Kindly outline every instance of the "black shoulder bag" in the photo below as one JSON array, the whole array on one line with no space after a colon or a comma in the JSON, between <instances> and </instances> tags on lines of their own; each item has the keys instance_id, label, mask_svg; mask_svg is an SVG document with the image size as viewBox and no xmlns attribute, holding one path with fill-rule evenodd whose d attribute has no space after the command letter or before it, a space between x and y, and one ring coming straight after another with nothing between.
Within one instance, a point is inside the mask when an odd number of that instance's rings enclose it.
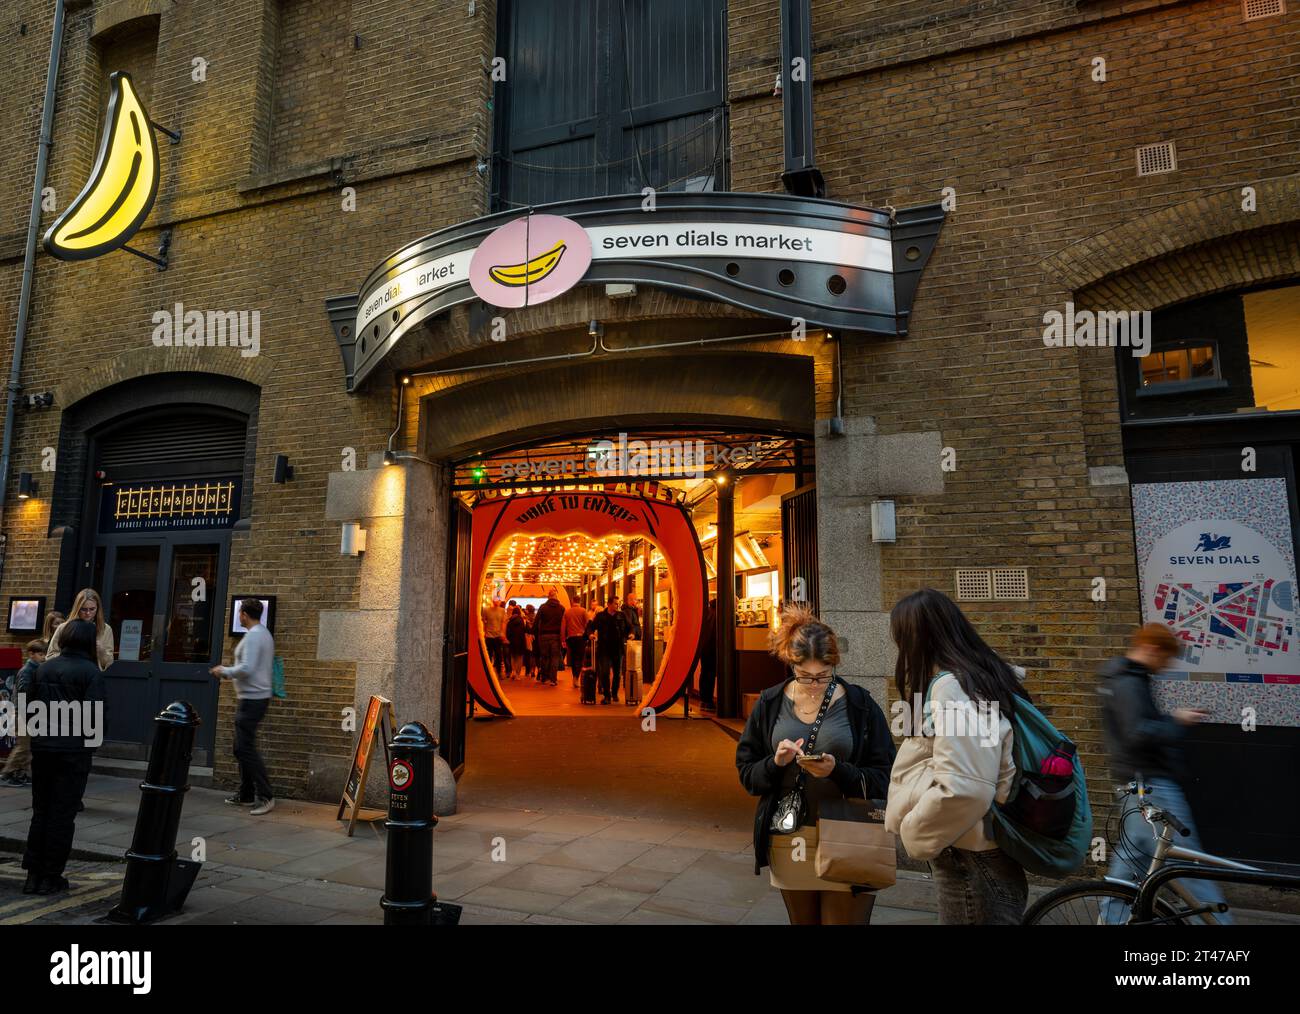
<instances>
[{"instance_id":1,"label":"black shoulder bag","mask_svg":"<svg viewBox=\"0 0 1300 1014\"><path fill-rule=\"evenodd\" d=\"M778 834L793 834L804 822L807 812L803 788L806 776L804 771L800 770L793 788L779 799L775 805L770 823L770 832ZM813 753L816 737L833 698L836 687L836 679L833 674L827 689L819 711L812 725L810 734L803 749L805 753Z\"/></svg>"}]
</instances>

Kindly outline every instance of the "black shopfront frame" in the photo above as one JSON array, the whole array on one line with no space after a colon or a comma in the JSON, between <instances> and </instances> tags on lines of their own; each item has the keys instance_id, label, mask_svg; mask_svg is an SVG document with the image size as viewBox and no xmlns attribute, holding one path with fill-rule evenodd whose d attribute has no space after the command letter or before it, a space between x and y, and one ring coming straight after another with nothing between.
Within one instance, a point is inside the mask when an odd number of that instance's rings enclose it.
<instances>
[{"instance_id":1,"label":"black shopfront frame","mask_svg":"<svg viewBox=\"0 0 1300 1014\"><path fill-rule=\"evenodd\" d=\"M86 457L75 588L95 587L104 603L106 618L114 627L116 658L106 672L106 735L100 755L139 760L147 759L152 742L154 717L173 700L187 700L200 715L192 763L203 768L212 764L220 686L207 670L221 662L225 643L232 530L248 525L238 519L220 527L100 532L99 517L105 483L96 473L99 437L92 436ZM204 588L210 626L207 656L201 660L167 661L167 643L177 621L170 597L173 571L185 557L203 553L214 560L215 579ZM121 618L114 615L114 592L128 567L138 571L147 564L153 567L155 578L147 590L153 594L147 645L141 644L141 659L121 659ZM244 461L196 458L180 463L143 464L115 470L107 479L124 484L189 482L245 476ZM164 424L174 410L171 406L132 417L133 425ZM238 418L240 414L214 406L201 409L215 417ZM246 519L248 484L244 481L237 513Z\"/></svg>"}]
</instances>

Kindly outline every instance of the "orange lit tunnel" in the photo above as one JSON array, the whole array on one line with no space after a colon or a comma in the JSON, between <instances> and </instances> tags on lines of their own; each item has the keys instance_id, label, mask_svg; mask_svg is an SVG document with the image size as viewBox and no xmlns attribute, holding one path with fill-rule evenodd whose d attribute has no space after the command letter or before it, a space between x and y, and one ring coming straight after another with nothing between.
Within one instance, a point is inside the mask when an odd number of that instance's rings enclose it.
<instances>
[{"instance_id":1,"label":"orange lit tunnel","mask_svg":"<svg viewBox=\"0 0 1300 1014\"><path fill-rule=\"evenodd\" d=\"M669 707L685 690L697 660L706 609L707 577L702 550L687 510L673 501L629 493L580 490L560 490L481 501L473 507L471 584L475 606L471 611L471 648L468 661L468 687L476 702L491 714L513 715L510 704L489 664L478 603L488 562L504 542L514 535L565 537L578 534L598 539L614 536L623 541L641 537L654 543L663 556L674 586L675 629L652 687L644 694L642 706L660 712Z\"/></svg>"}]
</instances>

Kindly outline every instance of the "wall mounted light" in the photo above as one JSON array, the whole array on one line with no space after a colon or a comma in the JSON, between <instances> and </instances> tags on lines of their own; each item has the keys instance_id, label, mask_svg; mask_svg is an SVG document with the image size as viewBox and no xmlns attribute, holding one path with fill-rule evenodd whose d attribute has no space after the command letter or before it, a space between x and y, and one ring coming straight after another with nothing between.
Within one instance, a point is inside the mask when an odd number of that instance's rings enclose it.
<instances>
[{"instance_id":1,"label":"wall mounted light","mask_svg":"<svg viewBox=\"0 0 1300 1014\"><path fill-rule=\"evenodd\" d=\"M366 550L366 530L361 528L360 524L356 522L345 522L342 527L341 554L355 557Z\"/></svg>"},{"instance_id":2,"label":"wall mounted light","mask_svg":"<svg viewBox=\"0 0 1300 1014\"><path fill-rule=\"evenodd\" d=\"M896 541L896 517L894 500L881 500L871 503L871 519L872 541L878 543L892 543Z\"/></svg>"},{"instance_id":3,"label":"wall mounted light","mask_svg":"<svg viewBox=\"0 0 1300 1014\"><path fill-rule=\"evenodd\" d=\"M30 472L23 472L19 474L18 499L27 500L34 494L37 489L38 484Z\"/></svg>"},{"instance_id":4,"label":"wall mounted light","mask_svg":"<svg viewBox=\"0 0 1300 1014\"><path fill-rule=\"evenodd\" d=\"M288 456L281 454L276 456L274 467L273 482L276 484L283 484L294 478L294 471L293 467L289 462Z\"/></svg>"}]
</instances>

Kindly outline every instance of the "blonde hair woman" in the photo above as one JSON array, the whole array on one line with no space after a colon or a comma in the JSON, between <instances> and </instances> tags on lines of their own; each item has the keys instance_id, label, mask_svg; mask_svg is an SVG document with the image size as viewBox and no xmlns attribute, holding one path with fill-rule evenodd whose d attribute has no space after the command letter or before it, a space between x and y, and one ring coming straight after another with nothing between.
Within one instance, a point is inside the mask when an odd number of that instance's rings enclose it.
<instances>
[{"instance_id":1,"label":"blonde hair woman","mask_svg":"<svg viewBox=\"0 0 1300 1014\"><path fill-rule=\"evenodd\" d=\"M75 599L70 613L71 619L60 624L49 639L49 648L47 652L47 662L61 654L63 638L71 620L81 620L94 623L96 627L96 660L101 671L106 669L114 662L115 650L112 629L106 621L102 601L97 591L92 588L85 588L79 592Z\"/></svg>"},{"instance_id":2,"label":"blonde hair woman","mask_svg":"<svg viewBox=\"0 0 1300 1014\"><path fill-rule=\"evenodd\" d=\"M780 890L792 925L862 924L868 922L875 895L855 890L851 885L819 880L814 869L819 804L826 800L885 797L895 749L884 713L863 688L838 679L834 670L840 659L835 632L806 609L787 607L771 638L770 651L790 668L793 677L765 691L751 711L735 757L742 785L752 795L759 797L754 830L755 873L769 865L771 884ZM772 827L779 800L793 792L802 797L800 826L784 832Z\"/></svg>"}]
</instances>

